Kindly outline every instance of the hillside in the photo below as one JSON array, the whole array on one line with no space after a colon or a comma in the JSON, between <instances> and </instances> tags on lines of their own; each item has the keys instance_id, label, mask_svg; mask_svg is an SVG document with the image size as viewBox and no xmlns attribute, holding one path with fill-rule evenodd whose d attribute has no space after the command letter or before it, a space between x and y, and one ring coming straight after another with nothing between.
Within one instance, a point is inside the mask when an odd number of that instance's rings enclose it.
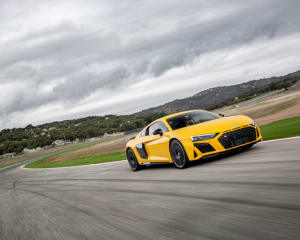
<instances>
[{"instance_id":1,"label":"hillside","mask_svg":"<svg viewBox=\"0 0 300 240\"><path fill-rule=\"evenodd\" d=\"M300 78L300 71L298 71L284 76L267 78L258 80L253 80L245 83L229 86L224 86L212 88L198 93L193 96L182 99L178 99L159 106L147 109L140 112L137 114L145 114L153 112L164 112L168 114L180 111L195 109L206 109L210 110L218 108L234 102L238 102L245 99L257 94L273 90L280 88L284 88L284 84L280 84L276 85L276 83L280 82L286 82L286 80L292 80Z\"/></svg>"},{"instance_id":2,"label":"hillside","mask_svg":"<svg viewBox=\"0 0 300 240\"><path fill-rule=\"evenodd\" d=\"M215 87L198 93L190 97L173 101L157 107L147 109L137 113L129 115L117 115L93 116L79 119L48 123L36 126L29 125L24 128L3 129L0 133L0 155L8 153L20 153L27 149L34 149L40 147L51 146L57 140L63 140L60 142L66 142L81 141L89 138L100 137L107 133L127 132L136 129L141 128L156 119L162 116L170 113L192 109L206 109L210 110L242 101L251 98L257 94L266 92L278 89L287 88L295 83L300 77L300 71L283 76L250 81L245 83L229 86Z\"/></svg>"}]
</instances>

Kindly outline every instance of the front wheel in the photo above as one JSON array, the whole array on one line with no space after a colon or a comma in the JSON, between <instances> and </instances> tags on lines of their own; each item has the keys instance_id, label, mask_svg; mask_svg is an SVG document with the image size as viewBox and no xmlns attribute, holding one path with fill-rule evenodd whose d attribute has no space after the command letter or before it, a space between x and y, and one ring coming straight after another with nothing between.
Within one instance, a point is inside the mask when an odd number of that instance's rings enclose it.
<instances>
[{"instance_id":1,"label":"front wheel","mask_svg":"<svg viewBox=\"0 0 300 240\"><path fill-rule=\"evenodd\" d=\"M132 171L137 171L141 169L141 166L140 166L136 157L132 149L128 149L127 152L127 159L130 167Z\"/></svg>"},{"instance_id":2,"label":"front wheel","mask_svg":"<svg viewBox=\"0 0 300 240\"><path fill-rule=\"evenodd\" d=\"M170 153L174 164L177 168L182 169L188 167L189 163L189 160L186 153L184 148L180 142L181 141L177 141L179 140L173 139L170 145Z\"/></svg>"}]
</instances>

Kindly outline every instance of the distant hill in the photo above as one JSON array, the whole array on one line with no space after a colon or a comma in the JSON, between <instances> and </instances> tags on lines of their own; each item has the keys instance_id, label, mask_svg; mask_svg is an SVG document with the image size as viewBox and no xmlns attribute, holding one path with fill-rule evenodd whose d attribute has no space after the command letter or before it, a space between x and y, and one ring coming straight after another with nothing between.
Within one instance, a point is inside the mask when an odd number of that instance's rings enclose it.
<instances>
[{"instance_id":1,"label":"distant hill","mask_svg":"<svg viewBox=\"0 0 300 240\"><path fill-rule=\"evenodd\" d=\"M175 100L159 106L143 110L136 114L145 114L153 112L164 112L168 114L176 112L189 110L194 109L206 109L210 110L218 108L226 105L231 102L237 101L236 99L243 99L253 95L277 89L276 88L284 87L285 86L279 83L276 87L276 83L280 82L286 82L286 80L296 80L300 78L300 70L293 73L288 74L284 76L267 78L258 80L254 80L243 83L230 86L224 86L212 88L202 91L190 97Z\"/></svg>"},{"instance_id":2,"label":"distant hill","mask_svg":"<svg viewBox=\"0 0 300 240\"><path fill-rule=\"evenodd\" d=\"M58 140L65 142L80 141L88 138L99 137L107 133L111 134L113 133L131 131L135 129L141 128L156 119L167 114L192 109L205 109L210 110L242 101L251 98L256 94L283 88L287 88L300 79L300 71L283 76L250 81L245 83L229 86L215 87L198 93L188 98L180 99L130 115L120 115L92 116L84 118L50 123L35 126L29 125L24 128L3 129L0 133L0 155L10 153L21 153L25 150L51 146Z\"/></svg>"}]
</instances>

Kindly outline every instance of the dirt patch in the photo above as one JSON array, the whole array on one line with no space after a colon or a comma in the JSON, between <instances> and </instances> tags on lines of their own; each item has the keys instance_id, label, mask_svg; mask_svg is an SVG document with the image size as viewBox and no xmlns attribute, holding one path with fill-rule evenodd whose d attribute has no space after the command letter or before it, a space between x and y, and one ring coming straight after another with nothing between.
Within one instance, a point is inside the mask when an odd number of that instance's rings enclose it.
<instances>
[{"instance_id":1,"label":"dirt patch","mask_svg":"<svg viewBox=\"0 0 300 240\"><path fill-rule=\"evenodd\" d=\"M57 157L51 158L46 160L46 162L57 162L74 159L78 158L87 157L108 153L121 151L125 151L126 144L133 135L127 135L122 138L102 143L83 149L72 152L59 155Z\"/></svg>"},{"instance_id":2,"label":"dirt patch","mask_svg":"<svg viewBox=\"0 0 300 240\"><path fill-rule=\"evenodd\" d=\"M300 99L298 99L297 103L293 106L271 115L255 119L256 122L261 125L269 123L274 121L281 120L287 118L293 117L300 116Z\"/></svg>"},{"instance_id":3,"label":"dirt patch","mask_svg":"<svg viewBox=\"0 0 300 240\"><path fill-rule=\"evenodd\" d=\"M268 106L263 106L257 109L254 109L247 112L244 112L244 114L254 119L262 118L280 112L293 106L297 104L298 100L297 99L294 99L286 101L276 104L275 104Z\"/></svg>"},{"instance_id":4,"label":"dirt patch","mask_svg":"<svg viewBox=\"0 0 300 240\"><path fill-rule=\"evenodd\" d=\"M0 166L4 167L2 166L12 165L16 163L23 162L32 159L44 156L50 154L60 151L70 150L73 148L81 145L85 143L76 143L78 144L67 145L53 148L47 149L32 153L27 153L19 155L17 155L13 157L4 158L0 158Z\"/></svg>"},{"instance_id":5,"label":"dirt patch","mask_svg":"<svg viewBox=\"0 0 300 240\"><path fill-rule=\"evenodd\" d=\"M252 118L259 124L266 124L274 121L279 120L286 118L298 116L300 115L300 87L298 86L292 89L273 96L269 97L258 102L253 103L247 106L237 107L231 106L218 109L214 112L223 113L227 116L237 115L241 114L246 115Z\"/></svg>"}]
</instances>

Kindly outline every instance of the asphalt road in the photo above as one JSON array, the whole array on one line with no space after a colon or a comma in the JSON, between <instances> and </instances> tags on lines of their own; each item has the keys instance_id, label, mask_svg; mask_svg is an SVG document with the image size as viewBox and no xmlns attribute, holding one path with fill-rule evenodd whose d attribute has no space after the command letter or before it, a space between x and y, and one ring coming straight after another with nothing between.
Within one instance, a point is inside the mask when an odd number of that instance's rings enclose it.
<instances>
[{"instance_id":1,"label":"asphalt road","mask_svg":"<svg viewBox=\"0 0 300 240\"><path fill-rule=\"evenodd\" d=\"M140 239L242 239L300 239L300 138L260 143L249 150L235 155L220 157L204 163L197 164L185 170L179 170L169 165L151 167L139 172L130 172L126 161L78 167L55 169L24 169L19 166L0 172L0 239L31 239Z\"/></svg>"}]
</instances>

